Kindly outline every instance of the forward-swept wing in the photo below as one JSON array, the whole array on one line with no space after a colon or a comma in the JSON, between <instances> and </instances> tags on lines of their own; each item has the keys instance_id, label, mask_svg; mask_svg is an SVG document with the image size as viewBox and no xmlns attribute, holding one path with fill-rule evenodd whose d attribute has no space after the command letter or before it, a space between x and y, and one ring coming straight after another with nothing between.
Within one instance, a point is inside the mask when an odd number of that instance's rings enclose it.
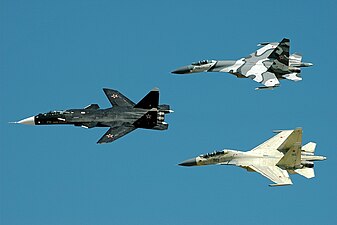
<instances>
[{"instance_id":1,"label":"forward-swept wing","mask_svg":"<svg viewBox=\"0 0 337 225\"><path fill-rule=\"evenodd\" d=\"M132 126L118 125L120 126L115 126L110 128L99 140L97 143L99 144L108 143L112 142L131 132L137 128Z\"/></svg>"},{"instance_id":2,"label":"forward-swept wing","mask_svg":"<svg viewBox=\"0 0 337 225\"><path fill-rule=\"evenodd\" d=\"M103 90L109 100L113 107L114 106L125 106L134 107L135 105L136 104L119 92L120 91L105 88Z\"/></svg>"}]
</instances>

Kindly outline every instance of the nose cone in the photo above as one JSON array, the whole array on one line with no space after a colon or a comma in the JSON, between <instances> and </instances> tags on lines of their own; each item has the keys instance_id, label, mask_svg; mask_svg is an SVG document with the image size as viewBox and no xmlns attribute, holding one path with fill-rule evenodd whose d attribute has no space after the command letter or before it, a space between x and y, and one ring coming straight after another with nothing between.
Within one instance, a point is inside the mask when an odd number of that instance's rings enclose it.
<instances>
[{"instance_id":1,"label":"nose cone","mask_svg":"<svg viewBox=\"0 0 337 225\"><path fill-rule=\"evenodd\" d=\"M33 116L19 121L16 123L30 125L35 125L35 116Z\"/></svg>"},{"instance_id":2,"label":"nose cone","mask_svg":"<svg viewBox=\"0 0 337 225\"><path fill-rule=\"evenodd\" d=\"M195 158L187 160L186 160L182 162L179 164L177 165L184 166L196 166L197 165L196 160Z\"/></svg>"},{"instance_id":3,"label":"nose cone","mask_svg":"<svg viewBox=\"0 0 337 225\"><path fill-rule=\"evenodd\" d=\"M184 66L182 67L181 67L171 72L171 73L178 74L187 74L192 72L192 67L190 66Z\"/></svg>"}]
</instances>

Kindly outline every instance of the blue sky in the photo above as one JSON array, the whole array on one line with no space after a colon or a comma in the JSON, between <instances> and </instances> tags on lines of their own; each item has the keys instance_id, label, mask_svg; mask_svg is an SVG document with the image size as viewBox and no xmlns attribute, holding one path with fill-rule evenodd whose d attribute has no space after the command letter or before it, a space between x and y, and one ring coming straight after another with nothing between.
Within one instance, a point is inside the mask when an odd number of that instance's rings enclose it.
<instances>
[{"instance_id":1,"label":"blue sky","mask_svg":"<svg viewBox=\"0 0 337 225\"><path fill-rule=\"evenodd\" d=\"M336 74L335 67L337 60L336 1L125 1L32 1L2 0L0 4L0 79L0 97L1 101L0 124L1 147L0 152L0 223L8 225L25 224L43 225L72 224L149 224L283 224L287 221L305 224L336 224L337 182L336 178L337 136ZM107 129L97 128L88 130L70 126L26 126L7 123L50 110L84 107L91 103L98 103L102 108L111 107L102 90L103 86L117 89L137 103L152 87L160 87L162 103L170 104L176 113L166 116L170 126L168 131L138 130L111 144L97 146L96 142ZM303 142L317 141L316 154L328 156L328 161L315 163L316 178L309 180L297 175L292 176L294 186L274 188L267 187L270 181L256 173L248 173L240 168L220 166L190 168L178 167L177 163L200 154L226 148L249 150L272 136L275 129L290 129L303 126ZM237 79L229 74L215 73L186 76L170 75L173 69L201 59L237 59L255 51L258 42L279 41L284 37L291 38L291 52L302 52L304 61L315 63L313 67L302 69L303 82L281 81L281 88L271 91L254 91L259 84L247 79Z\"/></svg>"}]
</instances>

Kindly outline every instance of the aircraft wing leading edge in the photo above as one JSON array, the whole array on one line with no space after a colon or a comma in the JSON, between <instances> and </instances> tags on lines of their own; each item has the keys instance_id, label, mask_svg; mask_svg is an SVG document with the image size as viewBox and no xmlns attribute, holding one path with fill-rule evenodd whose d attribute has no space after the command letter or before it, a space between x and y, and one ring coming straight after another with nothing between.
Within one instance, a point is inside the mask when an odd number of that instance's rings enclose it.
<instances>
[{"instance_id":1,"label":"aircraft wing leading edge","mask_svg":"<svg viewBox=\"0 0 337 225\"><path fill-rule=\"evenodd\" d=\"M279 151L277 150L287 139L291 134L292 132L292 130L285 130L287 131L282 131L276 135L269 139L253 149L250 151L257 153L265 154L269 154L274 153L279 154Z\"/></svg>"},{"instance_id":2,"label":"aircraft wing leading edge","mask_svg":"<svg viewBox=\"0 0 337 225\"><path fill-rule=\"evenodd\" d=\"M282 151L286 151L293 147L296 143L296 145L301 145L302 141L302 128L297 128L294 130L286 130L276 131L278 134L269 139L253 149L251 151L255 153L259 153L263 154L272 155L274 154L279 155L281 150Z\"/></svg>"}]
</instances>

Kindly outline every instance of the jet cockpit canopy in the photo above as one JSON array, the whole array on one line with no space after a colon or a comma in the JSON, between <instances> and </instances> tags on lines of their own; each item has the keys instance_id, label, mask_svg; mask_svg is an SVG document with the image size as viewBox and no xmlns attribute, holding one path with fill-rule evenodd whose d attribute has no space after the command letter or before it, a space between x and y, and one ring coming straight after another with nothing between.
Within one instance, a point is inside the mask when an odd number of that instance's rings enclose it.
<instances>
[{"instance_id":1,"label":"jet cockpit canopy","mask_svg":"<svg viewBox=\"0 0 337 225\"><path fill-rule=\"evenodd\" d=\"M220 151L216 151L202 155L199 156L203 158L208 158L210 157L223 155L228 153L228 151L224 150Z\"/></svg>"},{"instance_id":2,"label":"jet cockpit canopy","mask_svg":"<svg viewBox=\"0 0 337 225\"><path fill-rule=\"evenodd\" d=\"M46 115L51 115L49 116L64 114L65 112L65 110L53 110L55 111L50 111L47 113L44 114Z\"/></svg>"},{"instance_id":3,"label":"jet cockpit canopy","mask_svg":"<svg viewBox=\"0 0 337 225\"><path fill-rule=\"evenodd\" d=\"M200 60L202 61L194 62L193 61L192 65L198 66L207 64L212 63L215 61L213 60Z\"/></svg>"}]
</instances>

